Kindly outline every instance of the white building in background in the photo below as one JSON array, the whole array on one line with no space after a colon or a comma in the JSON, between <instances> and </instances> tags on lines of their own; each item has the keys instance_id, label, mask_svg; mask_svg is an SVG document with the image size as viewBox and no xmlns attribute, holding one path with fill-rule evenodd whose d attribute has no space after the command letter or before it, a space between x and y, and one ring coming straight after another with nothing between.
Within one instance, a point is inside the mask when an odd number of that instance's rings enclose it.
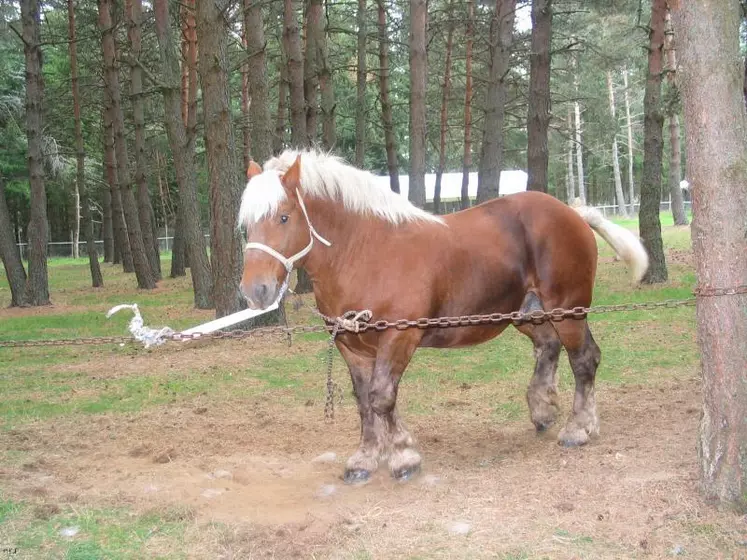
<instances>
[{"instance_id":1,"label":"white building in background","mask_svg":"<svg viewBox=\"0 0 747 560\"><path fill-rule=\"evenodd\" d=\"M500 196L526 191L528 177L526 172L522 170L505 170L501 172L499 191ZM453 172L442 174L441 195L441 201L459 201L461 198L462 172ZM433 201L436 177L436 173L429 173L425 175L426 200L429 204ZM470 199L474 201L477 193L478 177L477 172L470 172L468 194ZM401 196L407 197L409 190L409 175L399 175ZM390 188L390 179L387 175L376 177L377 182L386 189Z\"/></svg>"}]
</instances>

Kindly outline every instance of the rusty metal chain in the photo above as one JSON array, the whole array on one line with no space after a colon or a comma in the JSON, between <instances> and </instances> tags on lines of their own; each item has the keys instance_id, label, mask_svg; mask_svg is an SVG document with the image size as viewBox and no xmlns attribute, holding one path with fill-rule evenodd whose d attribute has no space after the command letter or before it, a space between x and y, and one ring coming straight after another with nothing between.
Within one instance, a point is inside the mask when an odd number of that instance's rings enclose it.
<instances>
[{"instance_id":1,"label":"rusty metal chain","mask_svg":"<svg viewBox=\"0 0 747 560\"><path fill-rule=\"evenodd\" d=\"M340 317L332 317L316 312L327 323L323 325L312 325L261 327L250 330L217 331L209 334L197 333L188 334L176 333L166 336L164 340L171 341L239 339L258 337L283 336L311 333L332 333L339 322L338 334L342 331L359 334L371 331L379 332L390 329L403 330L411 328L446 328L497 324L510 321L514 324L556 322L568 319L583 319L589 314L596 314L691 306L695 304L697 298L597 306L591 307L558 308L547 311L539 310L528 312L515 311L508 313L499 313L430 318L404 319L393 321L380 320L369 322L369 317L364 317L361 312L349 312ZM77 346L133 343L134 338L123 336L110 336L106 337L86 337L62 339L0 340L0 348L9 347ZM711 296L747 293L747 285L736 288L714 290L697 294Z\"/></svg>"}]
</instances>

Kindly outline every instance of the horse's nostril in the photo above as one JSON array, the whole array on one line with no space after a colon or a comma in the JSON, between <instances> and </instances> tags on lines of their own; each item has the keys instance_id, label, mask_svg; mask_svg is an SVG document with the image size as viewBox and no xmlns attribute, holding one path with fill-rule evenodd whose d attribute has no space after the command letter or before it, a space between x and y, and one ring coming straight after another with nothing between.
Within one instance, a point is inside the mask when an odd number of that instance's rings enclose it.
<instances>
[{"instance_id":1,"label":"horse's nostril","mask_svg":"<svg viewBox=\"0 0 747 560\"><path fill-rule=\"evenodd\" d=\"M266 284L259 284L254 287L254 294L256 301L261 302L265 299L268 293L269 289Z\"/></svg>"}]
</instances>

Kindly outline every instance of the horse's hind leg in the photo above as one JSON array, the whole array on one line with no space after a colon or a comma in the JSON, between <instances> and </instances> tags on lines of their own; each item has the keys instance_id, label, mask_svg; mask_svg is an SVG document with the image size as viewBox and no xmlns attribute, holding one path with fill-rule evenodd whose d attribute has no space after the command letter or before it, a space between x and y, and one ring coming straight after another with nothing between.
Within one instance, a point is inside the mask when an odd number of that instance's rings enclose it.
<instances>
[{"instance_id":1,"label":"horse's hind leg","mask_svg":"<svg viewBox=\"0 0 747 560\"><path fill-rule=\"evenodd\" d=\"M561 343L557 333L551 324L545 323L539 325L527 324L517 326L518 330L529 337L533 342L536 361L534 373L528 387L526 397L530 412L530 417L538 432L544 431L555 422L559 409L557 401L557 369L561 347ZM525 298L521 308L524 313L542 309L542 305L537 295L531 292Z\"/></svg>"},{"instance_id":2,"label":"horse's hind leg","mask_svg":"<svg viewBox=\"0 0 747 560\"><path fill-rule=\"evenodd\" d=\"M559 444L566 446L576 446L585 444L591 435L599 435L599 422L596 409L594 386L596 371L601 360L601 353L591 334L586 319L582 320L567 319L555 324L561 341L568 353L570 363L575 379L575 392L573 402L573 410L565 426L558 435Z\"/></svg>"}]
</instances>

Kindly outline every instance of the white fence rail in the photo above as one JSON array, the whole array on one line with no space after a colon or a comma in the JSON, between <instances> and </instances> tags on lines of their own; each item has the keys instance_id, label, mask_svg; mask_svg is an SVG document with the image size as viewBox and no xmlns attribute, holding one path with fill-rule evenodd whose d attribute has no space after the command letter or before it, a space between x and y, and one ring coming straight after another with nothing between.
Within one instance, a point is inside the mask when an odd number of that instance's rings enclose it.
<instances>
[{"instance_id":1,"label":"white fence rail","mask_svg":"<svg viewBox=\"0 0 747 560\"><path fill-rule=\"evenodd\" d=\"M73 242L47 242L47 252L48 258L73 258ZM173 235L166 237L158 237L160 253L171 252L173 247ZM28 256L28 243L17 243L23 260L27 260ZM78 243L79 255L80 258L87 258L87 248L85 240ZM104 244L103 240L95 240L94 242L97 252L100 257L104 255ZM206 233L205 237L208 241L210 236Z\"/></svg>"}]
</instances>

